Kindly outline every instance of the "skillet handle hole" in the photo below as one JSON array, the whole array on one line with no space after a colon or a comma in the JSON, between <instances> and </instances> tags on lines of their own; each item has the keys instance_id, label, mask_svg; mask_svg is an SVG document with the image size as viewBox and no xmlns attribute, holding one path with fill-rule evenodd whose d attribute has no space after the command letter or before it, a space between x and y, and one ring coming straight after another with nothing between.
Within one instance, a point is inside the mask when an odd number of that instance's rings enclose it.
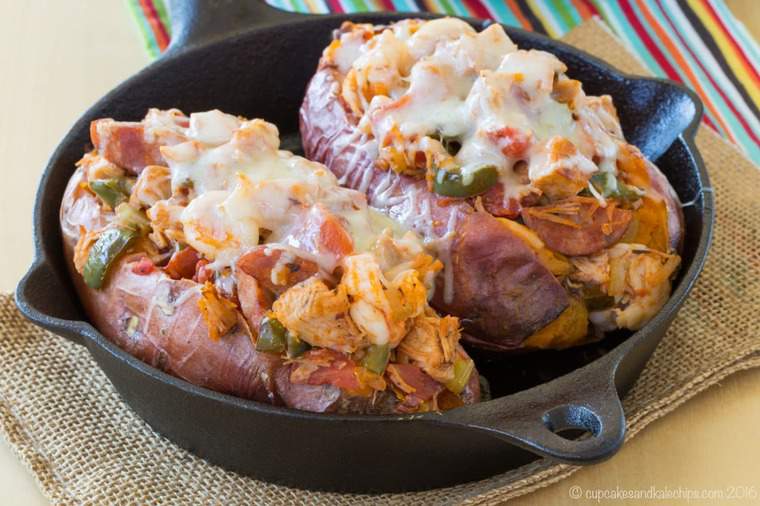
<instances>
[{"instance_id":1,"label":"skillet handle hole","mask_svg":"<svg viewBox=\"0 0 760 506\"><path fill-rule=\"evenodd\" d=\"M602 431L602 423L600 417L590 409L584 406L574 405L563 405L551 409L544 413L542 420L545 427L550 431L560 437L567 440L575 440L588 437L597 437Z\"/></svg>"}]
</instances>

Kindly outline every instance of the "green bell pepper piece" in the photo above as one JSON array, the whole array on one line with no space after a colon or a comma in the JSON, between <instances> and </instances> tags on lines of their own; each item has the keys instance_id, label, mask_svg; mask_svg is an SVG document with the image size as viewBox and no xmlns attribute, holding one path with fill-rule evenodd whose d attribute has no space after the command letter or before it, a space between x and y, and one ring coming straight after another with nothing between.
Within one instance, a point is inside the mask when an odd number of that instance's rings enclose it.
<instances>
[{"instance_id":1,"label":"green bell pepper piece","mask_svg":"<svg viewBox=\"0 0 760 506\"><path fill-rule=\"evenodd\" d=\"M140 234L147 234L151 228L150 223L146 216L139 210L126 203L122 203L116 207L115 211L119 224L124 228L130 229Z\"/></svg>"},{"instance_id":2,"label":"green bell pepper piece","mask_svg":"<svg viewBox=\"0 0 760 506\"><path fill-rule=\"evenodd\" d=\"M618 180L616 176L610 172L600 172L593 175L590 180L595 189L605 198L614 198L622 200L626 202L633 202L637 200L641 197L641 193L636 187L630 186Z\"/></svg>"},{"instance_id":3,"label":"green bell pepper piece","mask_svg":"<svg viewBox=\"0 0 760 506\"><path fill-rule=\"evenodd\" d=\"M362 366L374 373L381 374L384 372L389 360L390 354L390 347L387 343L383 345L371 345L366 351L366 353L361 362Z\"/></svg>"},{"instance_id":4,"label":"green bell pepper piece","mask_svg":"<svg viewBox=\"0 0 760 506\"><path fill-rule=\"evenodd\" d=\"M455 358L454 365L454 378L445 384L446 388L455 394L459 395L463 391L467 384L474 369L474 363L471 359L460 357Z\"/></svg>"},{"instance_id":5,"label":"green bell pepper piece","mask_svg":"<svg viewBox=\"0 0 760 506\"><path fill-rule=\"evenodd\" d=\"M129 246L137 235L134 230L122 228L112 228L104 231L95 243L90 250L82 273L85 283L90 287L96 289L101 288L110 267L120 254L124 252Z\"/></svg>"},{"instance_id":6,"label":"green bell pepper piece","mask_svg":"<svg viewBox=\"0 0 760 506\"><path fill-rule=\"evenodd\" d=\"M469 197L484 193L497 183L498 179L498 172L495 166L487 165L477 169L465 184L464 178L459 172L449 171L442 169L438 169L435 175L433 185L433 189L437 194L450 197L458 197L462 198Z\"/></svg>"},{"instance_id":7,"label":"green bell pepper piece","mask_svg":"<svg viewBox=\"0 0 760 506\"><path fill-rule=\"evenodd\" d=\"M112 208L127 200L129 192L124 179L114 178L110 179L104 179L94 180L89 182L89 188L104 202Z\"/></svg>"},{"instance_id":8,"label":"green bell pepper piece","mask_svg":"<svg viewBox=\"0 0 760 506\"><path fill-rule=\"evenodd\" d=\"M288 358L296 358L302 355L311 348L311 345L286 331L287 337L286 336L287 346L287 354Z\"/></svg>"},{"instance_id":9,"label":"green bell pepper piece","mask_svg":"<svg viewBox=\"0 0 760 506\"><path fill-rule=\"evenodd\" d=\"M451 156L456 156L461 149L462 146L460 138L457 136L447 136L439 131L434 134L431 137L439 141Z\"/></svg>"},{"instance_id":10,"label":"green bell pepper piece","mask_svg":"<svg viewBox=\"0 0 760 506\"><path fill-rule=\"evenodd\" d=\"M283 353L287 347L288 332L282 324L277 319L265 317L260 324L258 338L256 344L256 350L269 353Z\"/></svg>"}]
</instances>

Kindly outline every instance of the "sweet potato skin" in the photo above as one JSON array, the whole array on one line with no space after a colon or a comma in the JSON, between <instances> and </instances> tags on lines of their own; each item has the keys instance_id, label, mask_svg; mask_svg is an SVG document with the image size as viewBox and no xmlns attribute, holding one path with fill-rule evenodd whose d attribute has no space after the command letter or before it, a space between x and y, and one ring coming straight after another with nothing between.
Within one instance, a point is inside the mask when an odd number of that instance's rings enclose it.
<instances>
[{"instance_id":1,"label":"sweet potato skin","mask_svg":"<svg viewBox=\"0 0 760 506\"><path fill-rule=\"evenodd\" d=\"M351 396L335 387L291 383L290 378L291 367L276 355L256 351L250 328L242 315L238 313L238 321L231 331L217 340L212 340L198 307L201 285L189 279L173 279L159 268L145 274L138 274L132 270L144 255L126 253L110 269L103 289L95 290L85 285L73 262L75 246L82 230L97 230L107 223L106 215L96 197L85 189L86 176L80 167L70 179L63 198L60 213L64 252L73 282L90 321L104 336L121 348L147 364L201 387L261 402L316 412L379 414L397 413L398 399L391 393L384 393L374 398ZM477 385L478 375L474 371L469 388L462 396L468 403L479 401L479 390L473 390L472 381Z\"/></svg>"},{"instance_id":2,"label":"sweet potato skin","mask_svg":"<svg viewBox=\"0 0 760 506\"><path fill-rule=\"evenodd\" d=\"M97 290L87 287L73 265L73 251L78 239L80 226L87 230L95 230L105 223L98 199L80 186L85 181L83 171L79 168L70 181L63 198L61 209L61 219L64 250L72 278L89 319L102 334L121 348L143 361L168 373L202 387L242 397L266 402L281 403L274 386L274 373L281 364L279 357L256 352L247 326L241 317L233 332L216 341L210 339L197 305L200 294L197 283L187 279L174 280L158 269L145 276L131 271L135 256L126 255L119 259L111 269L104 288Z\"/></svg>"},{"instance_id":3,"label":"sweet potato skin","mask_svg":"<svg viewBox=\"0 0 760 506\"><path fill-rule=\"evenodd\" d=\"M448 303L441 297L441 290L437 292L436 305L445 311L469 315L464 323L467 333L463 338L481 347L496 350L507 350L520 347L523 340L555 319L569 305L569 299L564 289L549 271L541 264L536 255L523 241L511 233L505 233L505 227L489 213L478 212L468 215L462 222L452 245L452 259L453 280L457 290L454 299ZM489 339L475 337L474 329L480 330L479 335L488 335Z\"/></svg>"},{"instance_id":4,"label":"sweet potato skin","mask_svg":"<svg viewBox=\"0 0 760 506\"><path fill-rule=\"evenodd\" d=\"M426 181L393 172L374 169L373 151L356 127L356 121L337 94L340 86L336 70L322 65L309 83L300 113L300 128L305 154L310 159L324 164L338 177L341 184L366 193L369 204L381 209L392 218L414 229L426 239L436 241L451 231L454 238L450 251L454 291L453 300L447 302L441 273L434 302L437 309L459 316L470 333L479 337L464 338L479 346L502 350L517 348L526 337L558 316L567 306L568 300L560 284L518 238L491 215L479 213L466 201L445 198L428 191ZM496 244L518 248L514 253L497 251ZM529 282L530 286L519 288L519 282ZM497 285L506 282L507 291ZM530 311L524 309L529 301ZM483 247L488 254L482 256Z\"/></svg>"}]
</instances>

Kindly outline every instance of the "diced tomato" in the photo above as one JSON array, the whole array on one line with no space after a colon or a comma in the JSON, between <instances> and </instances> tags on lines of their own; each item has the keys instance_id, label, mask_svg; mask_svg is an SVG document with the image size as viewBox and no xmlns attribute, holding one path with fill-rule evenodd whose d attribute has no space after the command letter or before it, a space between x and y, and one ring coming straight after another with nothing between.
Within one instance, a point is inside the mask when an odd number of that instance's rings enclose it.
<instances>
[{"instance_id":1,"label":"diced tomato","mask_svg":"<svg viewBox=\"0 0 760 506\"><path fill-rule=\"evenodd\" d=\"M148 275L155 271L155 266L151 260L148 257L144 256L137 261L133 263L131 269L133 273L140 275Z\"/></svg>"},{"instance_id":2,"label":"diced tomato","mask_svg":"<svg viewBox=\"0 0 760 506\"><path fill-rule=\"evenodd\" d=\"M325 214L324 220L320 226L319 233L319 239L320 249L324 249L339 258L349 255L353 252L353 242L351 237L337 217L331 214Z\"/></svg>"},{"instance_id":3,"label":"diced tomato","mask_svg":"<svg viewBox=\"0 0 760 506\"><path fill-rule=\"evenodd\" d=\"M273 298L270 292L262 288L260 284L254 277L249 275L243 271L238 271L236 275L237 279L237 296L241 310L252 329L258 329L261 321L271 307L273 302Z\"/></svg>"},{"instance_id":4,"label":"diced tomato","mask_svg":"<svg viewBox=\"0 0 760 506\"><path fill-rule=\"evenodd\" d=\"M164 269L167 274L173 279L191 279L195 275L197 262L200 260L200 254L194 249L190 247L187 247L183 249L175 252Z\"/></svg>"},{"instance_id":5,"label":"diced tomato","mask_svg":"<svg viewBox=\"0 0 760 506\"><path fill-rule=\"evenodd\" d=\"M309 278L318 272L319 268L316 263L296 256L290 261L281 266L278 278L279 284L275 284L272 279L272 272L280 261L281 257L284 253L283 249L272 248L265 246L260 246L250 250L240 257L237 263L237 268L256 279L261 287L278 295L294 285Z\"/></svg>"},{"instance_id":6,"label":"diced tomato","mask_svg":"<svg viewBox=\"0 0 760 506\"><path fill-rule=\"evenodd\" d=\"M487 132L488 137L499 147L504 155L511 158L519 158L524 155L530 144L530 138L521 130L508 126L497 130Z\"/></svg>"},{"instance_id":7,"label":"diced tomato","mask_svg":"<svg viewBox=\"0 0 760 506\"><path fill-rule=\"evenodd\" d=\"M195 273L192 279L198 283L205 284L213 279L213 271L207 268L209 261L205 259L200 259L197 263L195 267Z\"/></svg>"}]
</instances>

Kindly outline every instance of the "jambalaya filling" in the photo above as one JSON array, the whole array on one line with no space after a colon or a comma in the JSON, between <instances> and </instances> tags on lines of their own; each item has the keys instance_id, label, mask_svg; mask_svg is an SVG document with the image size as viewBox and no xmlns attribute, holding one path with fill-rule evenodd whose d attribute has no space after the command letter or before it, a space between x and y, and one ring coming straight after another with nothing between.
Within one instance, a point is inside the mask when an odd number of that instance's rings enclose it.
<instances>
[{"instance_id":1,"label":"jambalaya filling","mask_svg":"<svg viewBox=\"0 0 760 506\"><path fill-rule=\"evenodd\" d=\"M194 279L200 294L198 308L213 340L221 339L243 319L259 352L276 353L294 364L290 379L294 383L331 384L353 395L369 396L386 390L394 392L406 411L423 411L456 406L475 366L460 345L459 319L438 315L428 304L435 276L443 265L426 251L418 237L367 206L364 194L340 187L335 177L321 165L280 150L277 127L262 120L247 120L215 110L186 116L179 110L151 110L141 123L98 120L91 126L94 149L78 163L86 176L81 189L98 195L105 218L102 229L83 231L75 250L75 265L89 287L99 289L107 280L108 267L121 255L128 254L134 274L148 274L160 269L171 279Z\"/></svg>"}]
</instances>

